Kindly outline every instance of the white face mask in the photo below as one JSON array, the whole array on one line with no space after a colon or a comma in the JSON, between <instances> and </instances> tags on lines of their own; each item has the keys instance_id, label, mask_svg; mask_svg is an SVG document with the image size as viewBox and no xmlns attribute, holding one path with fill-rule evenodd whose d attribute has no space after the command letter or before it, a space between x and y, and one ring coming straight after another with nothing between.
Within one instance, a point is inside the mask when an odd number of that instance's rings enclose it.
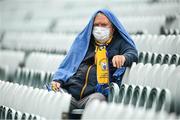
<instances>
[{"instance_id":1,"label":"white face mask","mask_svg":"<svg viewBox=\"0 0 180 120\"><path fill-rule=\"evenodd\" d=\"M93 34L96 40L101 43L105 43L108 39L109 41L110 35L110 28L102 27L93 27Z\"/></svg>"}]
</instances>

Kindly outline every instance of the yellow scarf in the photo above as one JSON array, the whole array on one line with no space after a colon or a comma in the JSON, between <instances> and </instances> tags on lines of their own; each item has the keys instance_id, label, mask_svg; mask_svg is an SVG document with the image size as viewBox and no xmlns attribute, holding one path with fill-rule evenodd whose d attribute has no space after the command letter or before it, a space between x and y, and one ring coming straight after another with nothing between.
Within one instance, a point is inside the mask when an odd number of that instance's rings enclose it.
<instances>
[{"instance_id":1,"label":"yellow scarf","mask_svg":"<svg viewBox=\"0 0 180 120\"><path fill-rule=\"evenodd\" d=\"M107 56L106 45L107 45L111 42L112 38L111 36L110 39L104 44L99 43L96 41L97 46L96 44L95 55L95 63L97 67L97 78L98 84L109 84L109 71L108 60Z\"/></svg>"}]
</instances>

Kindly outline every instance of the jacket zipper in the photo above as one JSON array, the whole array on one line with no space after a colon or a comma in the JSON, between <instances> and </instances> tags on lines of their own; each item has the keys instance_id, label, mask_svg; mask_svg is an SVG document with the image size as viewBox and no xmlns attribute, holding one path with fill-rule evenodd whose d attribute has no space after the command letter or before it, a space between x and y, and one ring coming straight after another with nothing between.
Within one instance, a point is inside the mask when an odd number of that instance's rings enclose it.
<instances>
[{"instance_id":1,"label":"jacket zipper","mask_svg":"<svg viewBox=\"0 0 180 120\"><path fill-rule=\"evenodd\" d=\"M84 92L86 87L87 87L88 80L90 69L91 69L93 65L92 65L90 66L89 66L86 74L85 83L81 91L80 96L80 100L82 97Z\"/></svg>"}]
</instances>

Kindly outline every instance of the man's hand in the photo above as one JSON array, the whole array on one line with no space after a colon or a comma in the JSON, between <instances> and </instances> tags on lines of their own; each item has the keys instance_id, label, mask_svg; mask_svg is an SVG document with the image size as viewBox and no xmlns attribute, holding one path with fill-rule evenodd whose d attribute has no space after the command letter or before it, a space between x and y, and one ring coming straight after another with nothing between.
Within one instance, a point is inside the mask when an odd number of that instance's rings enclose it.
<instances>
[{"instance_id":1,"label":"man's hand","mask_svg":"<svg viewBox=\"0 0 180 120\"><path fill-rule=\"evenodd\" d=\"M52 90L55 91L59 91L60 89L60 83L55 81L53 81L51 82Z\"/></svg>"},{"instance_id":2,"label":"man's hand","mask_svg":"<svg viewBox=\"0 0 180 120\"><path fill-rule=\"evenodd\" d=\"M119 68L123 66L124 64L126 59L125 58L123 55L115 55L112 60L113 66Z\"/></svg>"}]
</instances>

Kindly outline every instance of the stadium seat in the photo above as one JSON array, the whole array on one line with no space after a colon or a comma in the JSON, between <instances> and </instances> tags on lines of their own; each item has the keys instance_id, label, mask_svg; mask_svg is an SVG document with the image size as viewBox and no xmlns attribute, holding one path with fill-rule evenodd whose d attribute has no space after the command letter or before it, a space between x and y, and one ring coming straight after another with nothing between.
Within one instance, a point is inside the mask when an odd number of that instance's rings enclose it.
<instances>
[{"instance_id":1,"label":"stadium seat","mask_svg":"<svg viewBox=\"0 0 180 120\"><path fill-rule=\"evenodd\" d=\"M180 58L178 54L173 54L170 61L170 64L176 64L177 66L178 62L178 61Z\"/></svg>"},{"instance_id":2,"label":"stadium seat","mask_svg":"<svg viewBox=\"0 0 180 120\"><path fill-rule=\"evenodd\" d=\"M26 68L40 71L53 72L56 70L57 70L57 68L64 58L65 57L64 55L50 54L42 53L34 52L32 53L28 56L26 60L25 65Z\"/></svg>"},{"instance_id":3,"label":"stadium seat","mask_svg":"<svg viewBox=\"0 0 180 120\"><path fill-rule=\"evenodd\" d=\"M128 87L128 85L124 84L122 84L119 89L119 95L117 101L117 103L122 103L124 100Z\"/></svg>"},{"instance_id":4,"label":"stadium seat","mask_svg":"<svg viewBox=\"0 0 180 120\"><path fill-rule=\"evenodd\" d=\"M164 64L159 68L159 72L156 77L156 81L155 85L157 82L158 87L161 88L166 88L167 86L166 87L167 82L165 78L165 77L167 73L169 68L168 64Z\"/></svg>"},{"instance_id":5,"label":"stadium seat","mask_svg":"<svg viewBox=\"0 0 180 120\"><path fill-rule=\"evenodd\" d=\"M156 64L156 60L158 55L157 53L152 53L151 62L152 65Z\"/></svg>"},{"instance_id":6,"label":"stadium seat","mask_svg":"<svg viewBox=\"0 0 180 120\"><path fill-rule=\"evenodd\" d=\"M137 104L139 100L140 96L141 92L142 94L143 87L141 86L135 86L134 90L132 94L132 98L130 102L130 104L136 107Z\"/></svg>"},{"instance_id":7,"label":"stadium seat","mask_svg":"<svg viewBox=\"0 0 180 120\"><path fill-rule=\"evenodd\" d=\"M176 118L177 117L173 114L170 114L170 116L165 112L159 112L159 113L152 110L149 110L147 111L143 109L139 108L135 108L131 106L125 106L121 104L108 104L104 102L101 102L97 100L94 100L90 105L86 107L84 112L82 116L82 120L93 119L164 119L171 120L169 119L175 120Z\"/></svg>"},{"instance_id":8,"label":"stadium seat","mask_svg":"<svg viewBox=\"0 0 180 120\"><path fill-rule=\"evenodd\" d=\"M25 68L18 68L15 73L14 81L12 82L17 83L22 85L31 86L35 88L42 88L40 89L44 88L45 83L46 84L49 84L51 81L53 73L49 72L39 71L31 69Z\"/></svg>"},{"instance_id":9,"label":"stadium seat","mask_svg":"<svg viewBox=\"0 0 180 120\"><path fill-rule=\"evenodd\" d=\"M8 66L0 66L0 80L8 80L9 68Z\"/></svg>"},{"instance_id":10,"label":"stadium seat","mask_svg":"<svg viewBox=\"0 0 180 120\"><path fill-rule=\"evenodd\" d=\"M2 47L6 49L19 50L20 50L28 52L41 52L54 53L65 54L69 49L74 39L74 34L65 34L51 33L27 32L7 32L4 36L2 43ZM65 41L67 42L64 42Z\"/></svg>"},{"instance_id":11,"label":"stadium seat","mask_svg":"<svg viewBox=\"0 0 180 120\"><path fill-rule=\"evenodd\" d=\"M140 98L138 99L136 107L144 107L145 105L151 90L151 88L147 86L145 87L143 87L142 92L140 94Z\"/></svg>"},{"instance_id":12,"label":"stadium seat","mask_svg":"<svg viewBox=\"0 0 180 120\"><path fill-rule=\"evenodd\" d=\"M8 77L11 76L11 77L13 76L16 69L23 61L24 59L25 53L20 51L3 50L2 50L0 52L0 66L7 66L9 67L4 69L6 70L5 71L8 69ZM9 78L7 78L8 79L9 81Z\"/></svg>"},{"instance_id":13,"label":"stadium seat","mask_svg":"<svg viewBox=\"0 0 180 120\"><path fill-rule=\"evenodd\" d=\"M38 88L34 89L32 87L24 86L7 82L0 82L0 84L3 84L0 92L0 98L2 98L4 99L0 99L0 104L4 105L9 106L20 111L24 113L28 112L28 114L36 114L44 117L48 119L57 119L62 117L61 113L62 114L64 112L68 112L69 110L69 108L71 97L69 94L65 93L61 93L57 92L58 93L52 92L54 91L48 92L47 90L39 89ZM22 116L28 118L27 115ZM15 94L17 93L22 93L20 94Z\"/></svg>"},{"instance_id":14,"label":"stadium seat","mask_svg":"<svg viewBox=\"0 0 180 120\"><path fill-rule=\"evenodd\" d=\"M109 86L110 92L110 94L108 96L108 102L117 102L118 100L117 101L119 94L119 86L118 85L114 83L110 83L110 88Z\"/></svg>"},{"instance_id":15,"label":"stadium seat","mask_svg":"<svg viewBox=\"0 0 180 120\"><path fill-rule=\"evenodd\" d=\"M170 64L170 61L172 56L169 54L165 54L163 59L162 64Z\"/></svg>"},{"instance_id":16,"label":"stadium seat","mask_svg":"<svg viewBox=\"0 0 180 120\"><path fill-rule=\"evenodd\" d=\"M152 88L148 97L144 107L147 109L151 109L155 110L157 105L157 101L159 97L161 90L162 89L157 88L153 88L153 90Z\"/></svg>"},{"instance_id":17,"label":"stadium seat","mask_svg":"<svg viewBox=\"0 0 180 120\"><path fill-rule=\"evenodd\" d=\"M171 84L173 88L172 89L174 90L174 94L172 95L174 95L176 99L175 100L175 111L179 116L180 114L180 99L179 90L180 90L179 86L180 82L179 77L180 79L180 73L179 75L180 71L180 66L177 66L173 73L171 79L172 77L172 81L169 81L170 86L168 87L171 87Z\"/></svg>"},{"instance_id":18,"label":"stadium seat","mask_svg":"<svg viewBox=\"0 0 180 120\"><path fill-rule=\"evenodd\" d=\"M157 101L156 111L167 111L169 113L173 112L173 104L174 100L171 93L168 89L165 89L161 90L159 97Z\"/></svg>"},{"instance_id":19,"label":"stadium seat","mask_svg":"<svg viewBox=\"0 0 180 120\"><path fill-rule=\"evenodd\" d=\"M136 85L129 85L127 89L127 91L125 91L125 95L123 101L122 100L123 104L128 105L130 104L132 97L135 86Z\"/></svg>"}]
</instances>

